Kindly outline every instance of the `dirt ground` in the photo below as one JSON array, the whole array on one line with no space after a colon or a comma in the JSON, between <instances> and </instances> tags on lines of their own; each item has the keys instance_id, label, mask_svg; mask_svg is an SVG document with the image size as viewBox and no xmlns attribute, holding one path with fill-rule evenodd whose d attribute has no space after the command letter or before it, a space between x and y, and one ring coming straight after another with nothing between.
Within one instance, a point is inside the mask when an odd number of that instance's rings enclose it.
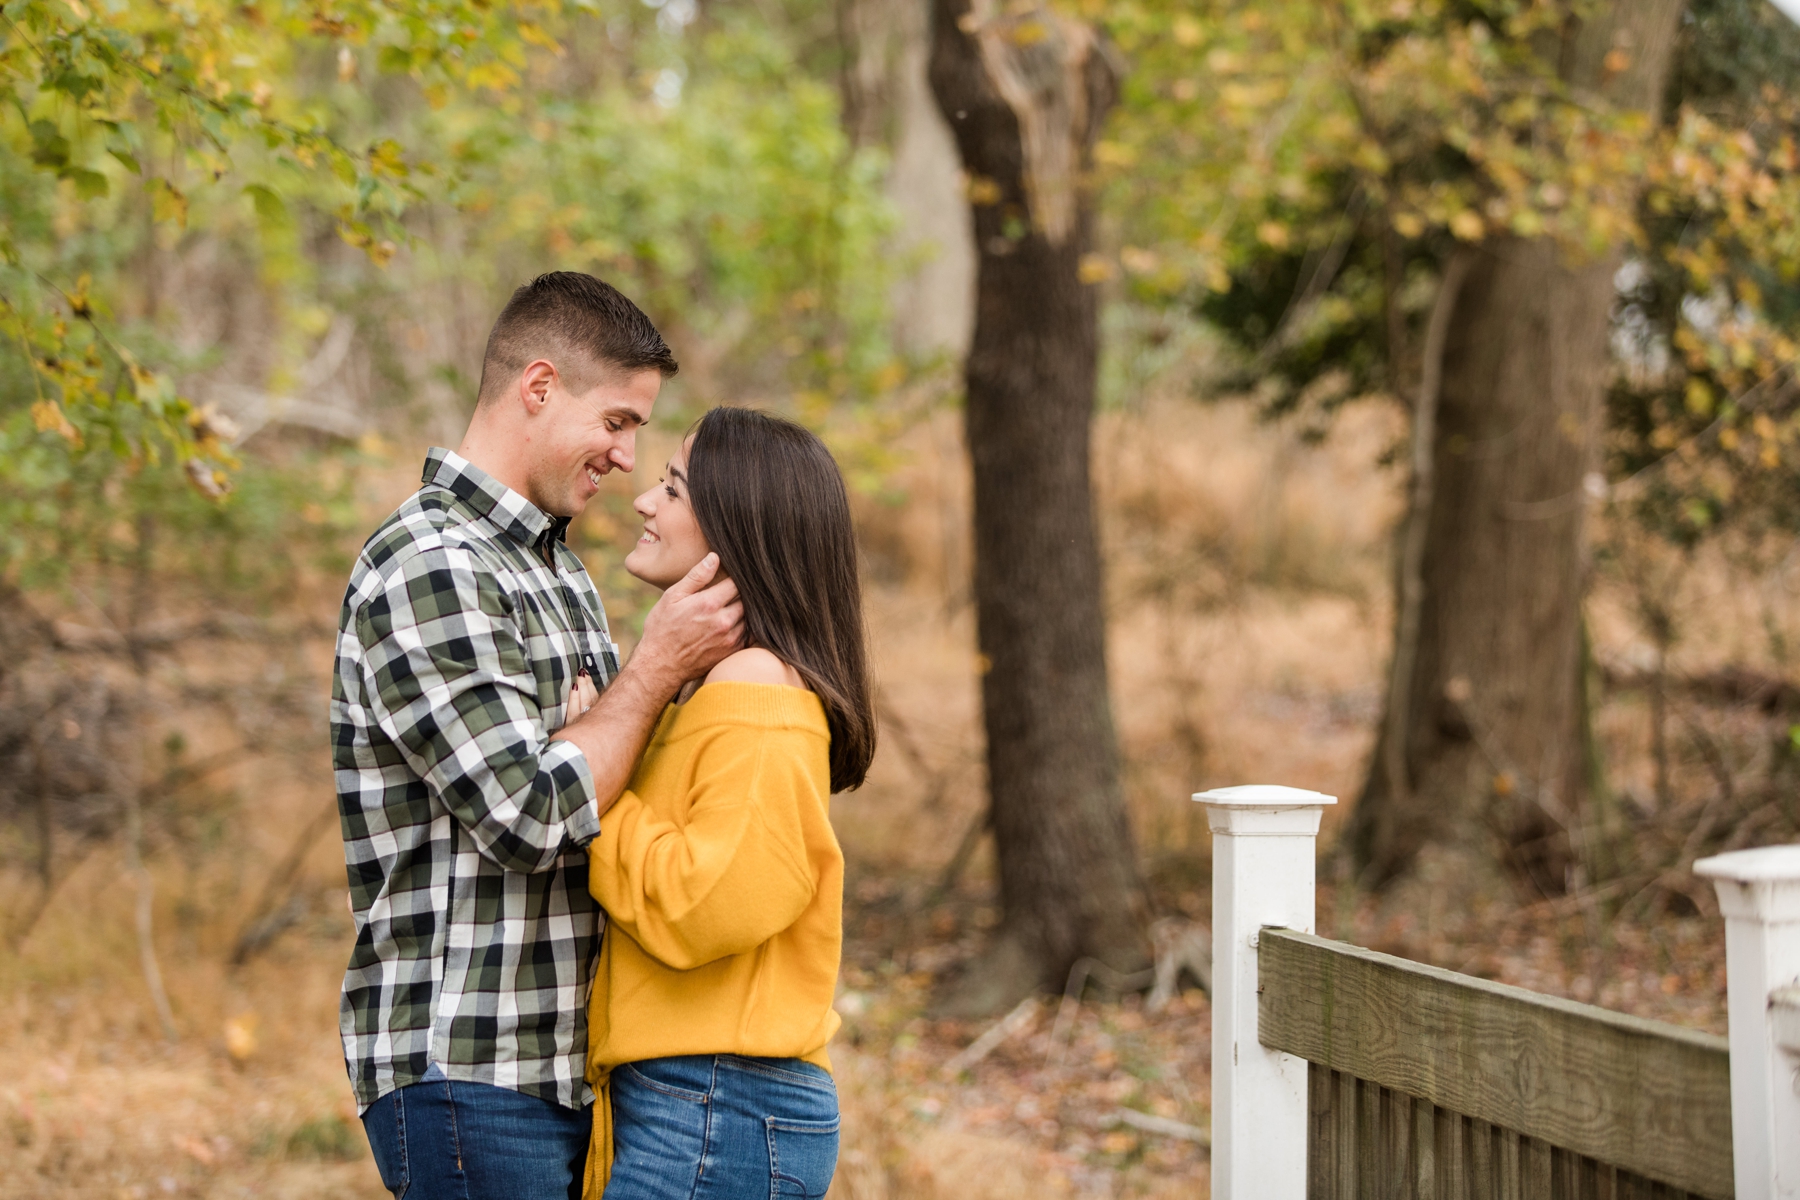
<instances>
[{"instance_id":1,"label":"dirt ground","mask_svg":"<svg viewBox=\"0 0 1800 1200\"><path fill-rule=\"evenodd\" d=\"M337 582L297 580L279 639L196 646L159 667L157 688L214 700L179 719L192 758L239 747L163 810L164 836L152 842L157 944L180 1039L164 1042L138 967L132 882L114 842L92 846L21 946L0 953L0 1197L372 1197L383 1196L350 1102L336 1039L336 995L351 931L334 828L298 848L296 882L287 898L268 896L270 878L332 799L323 727ZM849 862L842 1035L832 1050L847 1113L837 1198L1202 1196L1207 1152L1188 1132L1209 1125L1209 1004L1194 987L1153 1017L1138 999L1044 999L988 1057L954 1074L945 1065L985 1030L926 1015L935 982L975 958L996 914L990 849L981 844L955 880L944 873L982 801L982 760L967 565L967 487L953 419L945 412L904 435L887 485L860 498L884 739L869 785L833 805ZM1309 787L1342 797L1323 833L1328 847L1357 788L1377 718L1389 623L1384 544L1396 507L1394 474L1371 466L1401 429L1380 406L1353 408L1323 446L1257 421L1247 407L1165 401L1104 418L1096 462L1109 561L1113 689L1134 827L1159 911L1198 923L1208 919L1210 872L1204 818L1187 797L1206 787L1255 781ZM1417 882L1380 902L1321 888L1320 931L1456 969L1707 1029L1723 1029L1723 934L1703 895L1600 927L1592 898L1530 902L1501 888L1473 904L1445 905L1440 866L1427 862ZM1766 642L1744 634L1781 602L1697 570L1680 595L1692 619L1679 652L1689 664L1766 658ZM625 640L644 601L611 568L623 546L631 481L617 480L583 534ZM1641 804L1650 778L1642 696L1622 691L1601 708L1598 727L1628 803ZM1631 666L1645 654L1628 596L1601 590L1592 615L1601 660ZM240 968L226 962L245 925L280 900L284 931ZM372 515L409 489L414 455L397 451L394 468L368 484ZM0 874L0 912L20 912L36 886L25 871ZM1160 1118L1162 1132L1143 1130L1122 1112ZM1686 755L1676 783L1705 772Z\"/></svg>"}]
</instances>

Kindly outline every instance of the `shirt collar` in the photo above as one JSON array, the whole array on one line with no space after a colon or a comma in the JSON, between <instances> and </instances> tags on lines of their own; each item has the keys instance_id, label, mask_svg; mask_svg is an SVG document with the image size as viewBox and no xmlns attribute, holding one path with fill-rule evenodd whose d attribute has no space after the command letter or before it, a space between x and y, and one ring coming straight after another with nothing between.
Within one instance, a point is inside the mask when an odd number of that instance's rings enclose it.
<instances>
[{"instance_id":1,"label":"shirt collar","mask_svg":"<svg viewBox=\"0 0 1800 1200\"><path fill-rule=\"evenodd\" d=\"M520 543L540 550L546 542L565 541L569 518L551 516L455 452L441 447L432 447L427 453L422 476L422 483L446 488L478 513L492 521Z\"/></svg>"}]
</instances>

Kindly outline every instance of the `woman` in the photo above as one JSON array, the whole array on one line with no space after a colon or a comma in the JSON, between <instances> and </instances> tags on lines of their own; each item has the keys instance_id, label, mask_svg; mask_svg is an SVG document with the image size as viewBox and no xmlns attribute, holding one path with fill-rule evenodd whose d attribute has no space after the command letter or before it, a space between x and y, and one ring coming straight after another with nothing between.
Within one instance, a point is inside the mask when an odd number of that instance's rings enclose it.
<instances>
[{"instance_id":1,"label":"woman","mask_svg":"<svg viewBox=\"0 0 1800 1200\"><path fill-rule=\"evenodd\" d=\"M609 913L590 1009L589 1079L598 1090L587 1200L727 1200L824 1194L836 1170L839 1107L825 1047L840 1022L832 1009L841 943L842 855L828 820L829 794L861 785L874 750L874 733L854 543L845 488L832 456L815 436L791 422L746 409L718 408L703 416L657 486L636 499L645 531L624 564L636 576L666 589L712 551L738 588L745 612L746 643L665 711L629 787L607 814L590 849L590 890Z\"/></svg>"}]
</instances>

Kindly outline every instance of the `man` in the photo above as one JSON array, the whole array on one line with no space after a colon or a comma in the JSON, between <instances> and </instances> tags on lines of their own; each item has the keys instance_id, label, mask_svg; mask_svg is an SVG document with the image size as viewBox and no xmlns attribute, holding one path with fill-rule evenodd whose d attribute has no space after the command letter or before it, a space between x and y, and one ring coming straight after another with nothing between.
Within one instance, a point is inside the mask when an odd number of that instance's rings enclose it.
<instances>
[{"instance_id":1,"label":"man","mask_svg":"<svg viewBox=\"0 0 1800 1200\"><path fill-rule=\"evenodd\" d=\"M357 937L342 991L340 1024L349 1075L384 1185L407 1200L578 1197L591 1120L584 1068L588 987L602 916L588 892L586 844L628 780L657 717L684 681L701 675L739 644L742 609L711 555L652 609L632 661L621 671L596 589L563 537L610 471L633 469L636 430L649 420L662 383L678 366L656 328L630 300L594 277L559 271L517 290L489 334L477 409L458 451L430 450L421 488L372 535L355 564L342 609L331 715L335 771Z\"/></svg>"}]
</instances>

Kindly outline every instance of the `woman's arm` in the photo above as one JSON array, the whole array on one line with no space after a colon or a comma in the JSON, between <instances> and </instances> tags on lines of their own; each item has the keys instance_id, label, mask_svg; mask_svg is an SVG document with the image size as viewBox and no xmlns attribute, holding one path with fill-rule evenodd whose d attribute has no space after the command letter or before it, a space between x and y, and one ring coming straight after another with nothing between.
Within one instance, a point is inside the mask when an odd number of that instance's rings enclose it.
<instances>
[{"instance_id":1,"label":"woman's arm","mask_svg":"<svg viewBox=\"0 0 1800 1200\"><path fill-rule=\"evenodd\" d=\"M698 753L687 824L678 826L655 815L633 791L623 792L590 846L590 890L613 922L654 958L681 971L751 950L791 925L813 900L817 885L806 848L804 812L826 802L813 760L819 753L818 734L802 730L726 726L713 733Z\"/></svg>"}]
</instances>

